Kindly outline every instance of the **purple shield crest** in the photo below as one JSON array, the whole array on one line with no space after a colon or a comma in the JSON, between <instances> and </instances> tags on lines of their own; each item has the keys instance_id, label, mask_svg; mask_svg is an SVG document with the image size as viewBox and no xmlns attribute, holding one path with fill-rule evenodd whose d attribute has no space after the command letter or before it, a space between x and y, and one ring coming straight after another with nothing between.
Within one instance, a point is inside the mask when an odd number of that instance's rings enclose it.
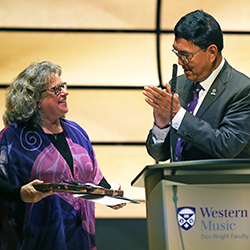
<instances>
[{"instance_id":1,"label":"purple shield crest","mask_svg":"<svg viewBox=\"0 0 250 250\"><path fill-rule=\"evenodd\" d=\"M177 211L177 217L179 226L185 230L190 230L188 229L192 228L195 223L196 219L196 209L193 207L179 207Z\"/></svg>"}]
</instances>

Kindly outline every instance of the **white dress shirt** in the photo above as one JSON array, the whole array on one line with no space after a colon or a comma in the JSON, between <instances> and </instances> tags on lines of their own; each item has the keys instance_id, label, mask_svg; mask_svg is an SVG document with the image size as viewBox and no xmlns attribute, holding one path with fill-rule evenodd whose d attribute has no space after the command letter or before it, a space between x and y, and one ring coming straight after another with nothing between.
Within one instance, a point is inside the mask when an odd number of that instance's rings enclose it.
<instances>
[{"instance_id":1,"label":"white dress shirt","mask_svg":"<svg viewBox=\"0 0 250 250\"><path fill-rule=\"evenodd\" d=\"M209 89L217 76L221 70L225 62L224 56L219 66L209 75L210 76L203 81L199 83L202 87L201 91L199 93L199 97L198 102L194 110L193 115L195 116L205 97ZM161 129L157 127L154 122L152 131L153 135L152 139L155 145L159 145L159 144L163 143L170 129L169 127L167 128ZM178 130L179 126L180 126L184 116L187 111L183 108L181 106L181 108L177 113L172 120L172 127L177 130Z\"/></svg>"}]
</instances>

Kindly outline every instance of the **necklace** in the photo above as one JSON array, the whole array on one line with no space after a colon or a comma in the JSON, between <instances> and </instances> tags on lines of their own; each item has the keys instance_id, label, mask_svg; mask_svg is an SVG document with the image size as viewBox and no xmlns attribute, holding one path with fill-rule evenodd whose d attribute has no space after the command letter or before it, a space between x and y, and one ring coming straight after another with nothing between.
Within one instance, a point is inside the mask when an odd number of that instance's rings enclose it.
<instances>
[{"instance_id":1,"label":"necklace","mask_svg":"<svg viewBox=\"0 0 250 250\"><path fill-rule=\"evenodd\" d=\"M58 134L51 134L54 138L55 140L59 139L57 138Z\"/></svg>"}]
</instances>

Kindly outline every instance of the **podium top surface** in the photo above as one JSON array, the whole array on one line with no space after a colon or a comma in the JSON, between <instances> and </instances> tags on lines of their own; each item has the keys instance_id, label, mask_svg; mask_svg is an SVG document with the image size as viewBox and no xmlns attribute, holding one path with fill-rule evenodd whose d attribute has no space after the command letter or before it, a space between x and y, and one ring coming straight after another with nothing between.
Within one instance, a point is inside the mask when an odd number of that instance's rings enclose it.
<instances>
[{"instance_id":1,"label":"podium top surface","mask_svg":"<svg viewBox=\"0 0 250 250\"><path fill-rule=\"evenodd\" d=\"M132 186L139 187L144 187L144 180L151 175L157 172L162 173L162 179L165 179L165 177L170 180L184 180L179 176L188 176L192 175L193 182L195 182L195 176L199 180L201 176L209 179L208 176L212 175L214 176L225 175L230 183L230 177L235 178L235 176L247 178L249 179L246 183L250 183L250 163L250 159L212 159L210 160L200 160L192 161L174 162L162 164L147 165L135 178L131 183ZM187 182L186 184L194 184L190 179L190 183Z\"/></svg>"}]
</instances>

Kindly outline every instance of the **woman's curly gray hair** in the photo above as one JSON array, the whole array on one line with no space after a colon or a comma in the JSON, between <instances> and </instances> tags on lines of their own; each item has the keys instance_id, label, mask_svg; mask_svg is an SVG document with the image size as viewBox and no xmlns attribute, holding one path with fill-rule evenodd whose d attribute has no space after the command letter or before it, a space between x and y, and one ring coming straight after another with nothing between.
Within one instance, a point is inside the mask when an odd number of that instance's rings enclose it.
<instances>
[{"instance_id":1,"label":"woman's curly gray hair","mask_svg":"<svg viewBox=\"0 0 250 250\"><path fill-rule=\"evenodd\" d=\"M61 67L51 62L43 61L44 62L34 63L29 66L17 76L9 87L9 91L6 96L6 110L3 116L3 119L5 126L12 122L27 123L27 122L34 125L36 124L40 124L42 119L41 115L41 111L38 107L38 103L41 97L42 93L41 91L47 86L50 81L51 77L56 74L61 75Z\"/></svg>"}]
</instances>

